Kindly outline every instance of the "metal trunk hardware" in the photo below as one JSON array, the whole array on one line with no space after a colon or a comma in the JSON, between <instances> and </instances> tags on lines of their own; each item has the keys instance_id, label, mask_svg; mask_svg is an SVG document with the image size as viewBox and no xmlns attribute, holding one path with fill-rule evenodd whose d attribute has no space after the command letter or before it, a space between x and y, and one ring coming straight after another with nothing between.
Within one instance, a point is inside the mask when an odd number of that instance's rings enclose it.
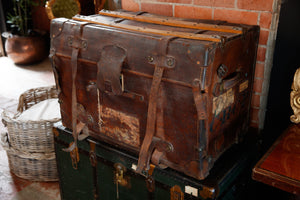
<instances>
[{"instance_id":1,"label":"metal trunk hardware","mask_svg":"<svg viewBox=\"0 0 300 200\"><path fill-rule=\"evenodd\" d=\"M126 167L125 167L120 163L116 163L114 164L115 172L115 177L116 191L117 195L116 193L116 198L119 199L119 186L125 187L129 187L130 186L129 177L127 176L125 176L126 171L127 171Z\"/></svg>"},{"instance_id":2,"label":"metal trunk hardware","mask_svg":"<svg viewBox=\"0 0 300 200\"><path fill-rule=\"evenodd\" d=\"M181 188L177 185L173 186L170 190L170 195L171 193L170 197L171 196L170 200L184 200L184 194L181 190Z\"/></svg>"},{"instance_id":3,"label":"metal trunk hardware","mask_svg":"<svg viewBox=\"0 0 300 200\"><path fill-rule=\"evenodd\" d=\"M94 187L93 192L94 196L93 194L95 200L97 200L99 196L99 192L98 190L99 186L97 176L98 176L97 169L97 156L95 150L96 144L90 141L90 147L89 158L91 165L93 169L93 183Z\"/></svg>"}]
</instances>

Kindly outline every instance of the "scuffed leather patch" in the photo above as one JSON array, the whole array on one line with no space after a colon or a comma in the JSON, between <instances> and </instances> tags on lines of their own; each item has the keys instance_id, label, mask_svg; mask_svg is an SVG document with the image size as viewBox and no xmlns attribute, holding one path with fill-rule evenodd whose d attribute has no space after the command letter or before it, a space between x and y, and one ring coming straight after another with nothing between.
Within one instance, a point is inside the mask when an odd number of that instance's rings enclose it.
<instances>
[{"instance_id":1,"label":"scuffed leather patch","mask_svg":"<svg viewBox=\"0 0 300 200\"><path fill-rule=\"evenodd\" d=\"M139 147L140 145L140 124L138 118L120 111L112 109L112 108L105 107L101 107L101 118L103 121L101 128L101 132L108 136L121 142L129 145L135 147Z\"/></svg>"}]
</instances>

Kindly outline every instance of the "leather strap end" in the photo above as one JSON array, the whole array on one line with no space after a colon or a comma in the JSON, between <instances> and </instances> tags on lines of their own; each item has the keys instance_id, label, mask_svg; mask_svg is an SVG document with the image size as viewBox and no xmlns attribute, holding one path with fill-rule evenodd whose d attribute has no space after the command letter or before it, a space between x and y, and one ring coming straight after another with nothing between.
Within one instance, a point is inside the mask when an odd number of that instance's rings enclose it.
<instances>
[{"instance_id":1,"label":"leather strap end","mask_svg":"<svg viewBox=\"0 0 300 200\"><path fill-rule=\"evenodd\" d=\"M76 147L77 146L75 142L73 142L72 145L71 145L67 148L63 148L62 150L66 152L72 152Z\"/></svg>"}]
</instances>

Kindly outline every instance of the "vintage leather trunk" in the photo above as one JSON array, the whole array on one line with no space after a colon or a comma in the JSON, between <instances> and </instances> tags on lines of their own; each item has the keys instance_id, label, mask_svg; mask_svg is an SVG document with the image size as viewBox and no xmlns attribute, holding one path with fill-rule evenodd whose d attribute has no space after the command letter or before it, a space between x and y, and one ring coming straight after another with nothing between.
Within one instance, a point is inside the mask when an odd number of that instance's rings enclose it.
<instances>
[{"instance_id":1,"label":"vintage leather trunk","mask_svg":"<svg viewBox=\"0 0 300 200\"><path fill-rule=\"evenodd\" d=\"M127 200L205 200L215 199L222 200L234 200L247 199L247 183L251 178L250 174L254 159L255 152L254 146L248 145L235 145L224 154L218 160L211 171L210 175L204 180L200 181L168 168L162 169L155 167L151 173L141 175L134 170L137 165L138 157L132 153L124 151L106 143L90 138L78 142L78 150L80 159L77 170L72 167L72 162L70 158L70 154L62 150L67 147L73 140L71 131L60 125L54 127L55 139L55 149L58 168L61 197L62 200L72 200L93 199L110 200L114 199Z\"/></svg>"},{"instance_id":2,"label":"vintage leather trunk","mask_svg":"<svg viewBox=\"0 0 300 200\"><path fill-rule=\"evenodd\" d=\"M78 141L88 135L132 152L140 156L137 168L138 173L149 170L150 163L163 168L170 167L197 179L204 179L219 156L234 143L239 141L249 125L249 112L257 45L260 27L232 24L220 21L187 20L175 18L168 18L145 13L102 11L99 15L87 16L76 16L71 20L60 18L51 21L51 47L50 58L53 64L60 100L63 125L73 130L74 143L65 151L73 151ZM78 163L77 158L73 156L73 162Z\"/></svg>"}]
</instances>

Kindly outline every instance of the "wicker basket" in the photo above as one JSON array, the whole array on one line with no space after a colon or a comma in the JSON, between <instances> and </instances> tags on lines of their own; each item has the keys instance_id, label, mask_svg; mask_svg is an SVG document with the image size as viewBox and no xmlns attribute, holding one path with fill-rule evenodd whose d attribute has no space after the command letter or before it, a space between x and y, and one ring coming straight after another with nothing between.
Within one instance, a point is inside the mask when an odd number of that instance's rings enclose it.
<instances>
[{"instance_id":1,"label":"wicker basket","mask_svg":"<svg viewBox=\"0 0 300 200\"><path fill-rule=\"evenodd\" d=\"M7 153L9 164L10 169L16 176L33 181L57 181L58 179L57 167L56 163L55 152L49 153L31 153L21 152L14 149L10 147L11 148L5 148Z\"/></svg>"},{"instance_id":2,"label":"wicker basket","mask_svg":"<svg viewBox=\"0 0 300 200\"><path fill-rule=\"evenodd\" d=\"M18 110L17 108L18 113L16 115L12 116L5 112L2 113L2 120L7 129L7 133L1 133L1 142L4 149L6 150L11 171L17 176L34 181L57 181L58 179L57 169L54 148L54 138L52 130L54 122L55 123L61 120L58 119L35 121L29 121L23 122L16 119L21 113L36 104L44 100L52 98L57 98L57 93L56 89L53 85L52 87L42 87L28 90L21 95L19 99Z\"/></svg>"},{"instance_id":3,"label":"wicker basket","mask_svg":"<svg viewBox=\"0 0 300 200\"><path fill-rule=\"evenodd\" d=\"M51 87L43 87L29 90L25 92L21 95L19 99L18 110L18 114L14 117L9 116L5 111L2 114L3 123L7 126L7 128L9 135L9 143L11 147L15 149L20 151L31 152L39 152L43 153L54 152L54 139L52 130L53 124L59 121L60 119L47 120L22 122L14 119L24 111L34 105L44 100L51 98L57 98L57 92L55 86Z\"/></svg>"}]
</instances>

